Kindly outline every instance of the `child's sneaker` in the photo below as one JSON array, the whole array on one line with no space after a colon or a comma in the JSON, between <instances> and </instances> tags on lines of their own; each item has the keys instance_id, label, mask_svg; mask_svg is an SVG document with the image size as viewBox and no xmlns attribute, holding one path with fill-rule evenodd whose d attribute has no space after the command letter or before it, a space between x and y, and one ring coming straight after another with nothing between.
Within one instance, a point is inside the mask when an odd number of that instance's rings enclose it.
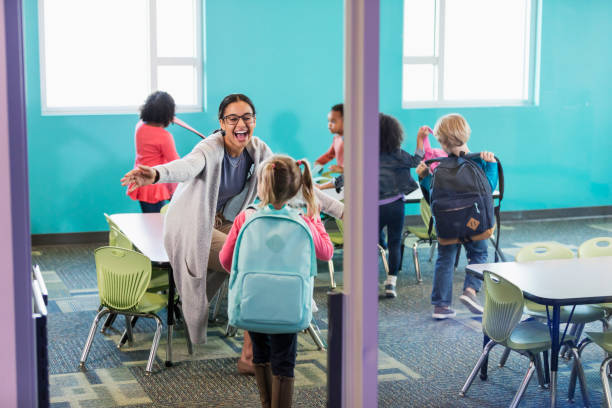
<instances>
[{"instance_id":1,"label":"child's sneaker","mask_svg":"<svg viewBox=\"0 0 612 408\"><path fill-rule=\"evenodd\" d=\"M432 315L433 318L436 319L440 320L454 317L456 316L456 312L454 310L447 306L434 306L434 311Z\"/></svg>"},{"instance_id":2,"label":"child's sneaker","mask_svg":"<svg viewBox=\"0 0 612 408\"><path fill-rule=\"evenodd\" d=\"M395 298L397 297L396 288L396 284L397 276L391 275L389 275L386 280L384 286L385 284L385 296L388 298Z\"/></svg>"},{"instance_id":3,"label":"child's sneaker","mask_svg":"<svg viewBox=\"0 0 612 408\"><path fill-rule=\"evenodd\" d=\"M465 290L459 299L472 313L477 314L483 314L483 306L479 303L477 298L476 298L475 294L470 291Z\"/></svg>"}]
</instances>

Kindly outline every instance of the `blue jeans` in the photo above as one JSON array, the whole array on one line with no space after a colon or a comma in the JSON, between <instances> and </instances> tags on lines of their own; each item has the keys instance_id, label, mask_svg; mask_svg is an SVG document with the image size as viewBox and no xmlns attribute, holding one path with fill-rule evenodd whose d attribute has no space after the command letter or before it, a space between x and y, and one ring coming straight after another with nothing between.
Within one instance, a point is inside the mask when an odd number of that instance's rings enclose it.
<instances>
[{"instance_id":1,"label":"blue jeans","mask_svg":"<svg viewBox=\"0 0 612 408\"><path fill-rule=\"evenodd\" d=\"M388 249L388 254L389 274L396 276L400 267L401 249L402 241L401 243L404 221L404 202L399 198L398 200L390 203L379 206L379 243L385 248L380 241L384 238L382 231L385 226L387 227L387 241L386 249Z\"/></svg>"},{"instance_id":2,"label":"blue jeans","mask_svg":"<svg viewBox=\"0 0 612 408\"><path fill-rule=\"evenodd\" d=\"M169 201L165 200L162 200L162 201L155 203L150 203L142 201L139 201L141 207L142 213L159 213L161 208Z\"/></svg>"},{"instance_id":3,"label":"blue jeans","mask_svg":"<svg viewBox=\"0 0 612 408\"><path fill-rule=\"evenodd\" d=\"M433 285L431 297L431 303L436 306L450 306L452 303L452 292L454 265L457 252L462 244L453 244L449 245L438 245L438 253L434 270ZM463 244L467 255L468 264L478 264L487 262L488 257L486 240L482 240ZM470 274L466 273L463 290L469 287L478 292L482 286L482 281Z\"/></svg>"}]
</instances>

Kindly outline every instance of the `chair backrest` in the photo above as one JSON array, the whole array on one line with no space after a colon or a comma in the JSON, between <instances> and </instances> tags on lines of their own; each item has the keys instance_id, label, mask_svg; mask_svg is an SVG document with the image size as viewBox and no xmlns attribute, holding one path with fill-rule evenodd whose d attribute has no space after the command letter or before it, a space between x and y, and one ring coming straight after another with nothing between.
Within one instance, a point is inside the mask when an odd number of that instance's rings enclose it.
<instances>
[{"instance_id":1,"label":"chair backrest","mask_svg":"<svg viewBox=\"0 0 612 408\"><path fill-rule=\"evenodd\" d=\"M587 258L605 256L612 256L612 237L597 237L588 240L581 244L578 250L578 258Z\"/></svg>"},{"instance_id":2,"label":"chair backrest","mask_svg":"<svg viewBox=\"0 0 612 408\"><path fill-rule=\"evenodd\" d=\"M123 232L111 225L109 235L109 246L114 246L131 250L135 250L132 243ZM113 238L113 242L111 242L111 235Z\"/></svg>"},{"instance_id":3,"label":"chair backrest","mask_svg":"<svg viewBox=\"0 0 612 408\"><path fill-rule=\"evenodd\" d=\"M522 317L524 302L522 291L516 286L508 281L488 271L484 271L485 299L484 312L482 322L483 330L490 338L499 343L506 341Z\"/></svg>"},{"instance_id":4,"label":"chair backrest","mask_svg":"<svg viewBox=\"0 0 612 408\"><path fill-rule=\"evenodd\" d=\"M426 198L422 198L420 201L420 211L421 217L427 229L429 227L431 221L432 215L430 206L425 199ZM431 235L431 239L435 239L436 235L435 232L435 228L432 228Z\"/></svg>"},{"instance_id":5,"label":"chair backrest","mask_svg":"<svg viewBox=\"0 0 612 408\"><path fill-rule=\"evenodd\" d=\"M94 254L100 299L102 304L110 308L120 310L128 310L137 306L145 294L151 278L151 261L143 254L127 249L116 247L102 247L95 250Z\"/></svg>"},{"instance_id":6,"label":"chair backrest","mask_svg":"<svg viewBox=\"0 0 612 408\"><path fill-rule=\"evenodd\" d=\"M569 259L574 258L574 254L571 249L557 242L538 242L526 246L520 249L515 258L516 262L524 262L540 260L565 259Z\"/></svg>"},{"instance_id":7,"label":"chair backrest","mask_svg":"<svg viewBox=\"0 0 612 408\"><path fill-rule=\"evenodd\" d=\"M160 212L161 214L165 214L166 213L168 209L169 203L161 207Z\"/></svg>"}]
</instances>

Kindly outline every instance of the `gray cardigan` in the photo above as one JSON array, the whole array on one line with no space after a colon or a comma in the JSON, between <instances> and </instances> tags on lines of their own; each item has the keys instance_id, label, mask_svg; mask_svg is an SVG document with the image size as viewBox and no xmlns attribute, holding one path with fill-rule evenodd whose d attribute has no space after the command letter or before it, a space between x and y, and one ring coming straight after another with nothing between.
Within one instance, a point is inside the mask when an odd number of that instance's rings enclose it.
<instances>
[{"instance_id":1,"label":"gray cardigan","mask_svg":"<svg viewBox=\"0 0 612 408\"><path fill-rule=\"evenodd\" d=\"M164 245L171 264L176 285L182 300L182 308L192 343L196 344L205 343L208 318L208 300L206 294L206 279L208 262L224 153L224 142L221 133L217 132L197 144L191 152L182 158L166 164L153 167L159 172L159 183L180 182L166 213L164 227ZM254 136L246 148L254 163L244 188L241 192L226 203L223 214L227 220L233 220L235 216L253 202L257 193L257 169L261 162L272 155L271 149L260 139ZM344 209L343 204L322 193L317 188L315 192L321 205L322 211L337 218L341 217Z\"/></svg>"}]
</instances>

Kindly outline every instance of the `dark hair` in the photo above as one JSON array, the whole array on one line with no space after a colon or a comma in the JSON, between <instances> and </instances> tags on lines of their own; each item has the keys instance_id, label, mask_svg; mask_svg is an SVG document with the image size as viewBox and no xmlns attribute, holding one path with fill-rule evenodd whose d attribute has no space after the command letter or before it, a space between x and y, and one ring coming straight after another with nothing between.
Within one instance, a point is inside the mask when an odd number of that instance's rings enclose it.
<instances>
[{"instance_id":1,"label":"dark hair","mask_svg":"<svg viewBox=\"0 0 612 408\"><path fill-rule=\"evenodd\" d=\"M391 116L380 112L379 117L380 145L380 153L391 153L400 149L404 136L404 134L402 126L398 120Z\"/></svg>"},{"instance_id":2,"label":"dark hair","mask_svg":"<svg viewBox=\"0 0 612 408\"><path fill-rule=\"evenodd\" d=\"M343 103L339 103L341 104L337 104L333 106L332 106L331 110L334 111L339 112L343 117Z\"/></svg>"},{"instance_id":3,"label":"dark hair","mask_svg":"<svg viewBox=\"0 0 612 408\"><path fill-rule=\"evenodd\" d=\"M250 99L246 95L242 94L230 94L225 97L221 102L219 106L218 117L220 120L223 118L226 107L232 103L236 102L243 101L249 104L255 116L256 113L254 105Z\"/></svg>"},{"instance_id":4,"label":"dark hair","mask_svg":"<svg viewBox=\"0 0 612 408\"><path fill-rule=\"evenodd\" d=\"M153 123L162 124L165 128L173 121L175 114L175 102L171 95L162 91L156 91L147 97L145 104L140 107L140 119L146 123Z\"/></svg>"}]
</instances>

